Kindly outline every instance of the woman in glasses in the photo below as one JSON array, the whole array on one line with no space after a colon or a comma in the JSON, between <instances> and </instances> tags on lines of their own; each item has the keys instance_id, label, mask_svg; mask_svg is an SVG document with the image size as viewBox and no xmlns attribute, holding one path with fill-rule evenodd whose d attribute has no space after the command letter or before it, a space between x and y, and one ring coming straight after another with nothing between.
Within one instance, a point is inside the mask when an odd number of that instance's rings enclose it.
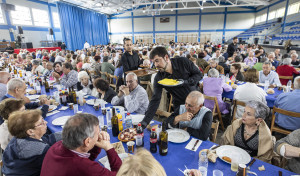
<instances>
[{"instance_id":1,"label":"woman in glasses","mask_svg":"<svg viewBox=\"0 0 300 176\"><path fill-rule=\"evenodd\" d=\"M61 139L61 133L56 133L49 135L44 135L47 130L47 122L43 119L42 114L40 110L28 110L22 111L15 112L10 115L8 119L8 129L12 136L14 136L8 145L6 149L3 154L3 165L2 172L6 175L40 175L41 167L45 156L50 146Z\"/></svg>"}]
</instances>

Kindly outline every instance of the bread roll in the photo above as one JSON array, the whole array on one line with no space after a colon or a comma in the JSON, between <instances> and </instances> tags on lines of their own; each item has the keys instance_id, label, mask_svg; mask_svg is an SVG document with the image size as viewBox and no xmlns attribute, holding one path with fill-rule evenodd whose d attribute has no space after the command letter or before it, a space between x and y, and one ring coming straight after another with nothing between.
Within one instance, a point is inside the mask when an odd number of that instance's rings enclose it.
<instances>
[{"instance_id":1,"label":"bread roll","mask_svg":"<svg viewBox=\"0 0 300 176\"><path fill-rule=\"evenodd\" d=\"M230 86L234 89L235 89L239 86L237 84L233 84Z\"/></svg>"},{"instance_id":2,"label":"bread roll","mask_svg":"<svg viewBox=\"0 0 300 176\"><path fill-rule=\"evenodd\" d=\"M268 89L267 92L267 94L274 94L276 92L272 89Z\"/></svg>"},{"instance_id":3,"label":"bread roll","mask_svg":"<svg viewBox=\"0 0 300 176\"><path fill-rule=\"evenodd\" d=\"M28 93L28 94L33 95L37 93L37 91L35 90L30 90Z\"/></svg>"}]
</instances>

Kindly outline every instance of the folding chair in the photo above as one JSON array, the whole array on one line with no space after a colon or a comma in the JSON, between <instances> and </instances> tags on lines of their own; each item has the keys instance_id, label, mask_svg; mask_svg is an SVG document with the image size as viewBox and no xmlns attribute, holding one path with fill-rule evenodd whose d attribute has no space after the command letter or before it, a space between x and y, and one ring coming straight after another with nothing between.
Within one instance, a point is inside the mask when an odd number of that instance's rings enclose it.
<instances>
[{"instance_id":1,"label":"folding chair","mask_svg":"<svg viewBox=\"0 0 300 176\"><path fill-rule=\"evenodd\" d=\"M223 122L221 113L219 107L217 99L217 97L213 97L205 95L204 94L204 98L208 100L214 101L214 107L212 111L213 114L212 115L213 117L218 116L218 119L221 125L221 127L223 131L225 130Z\"/></svg>"},{"instance_id":2,"label":"folding chair","mask_svg":"<svg viewBox=\"0 0 300 176\"><path fill-rule=\"evenodd\" d=\"M231 124L235 119L236 121L236 117L237 107L238 105L241 106L245 107L246 105L246 103L241 101L235 100L233 100L233 116Z\"/></svg>"},{"instance_id":3,"label":"folding chair","mask_svg":"<svg viewBox=\"0 0 300 176\"><path fill-rule=\"evenodd\" d=\"M211 128L214 129L213 133L211 135L211 141L215 143L218 131L219 123L219 122L217 119L216 122L212 122Z\"/></svg>"}]
</instances>

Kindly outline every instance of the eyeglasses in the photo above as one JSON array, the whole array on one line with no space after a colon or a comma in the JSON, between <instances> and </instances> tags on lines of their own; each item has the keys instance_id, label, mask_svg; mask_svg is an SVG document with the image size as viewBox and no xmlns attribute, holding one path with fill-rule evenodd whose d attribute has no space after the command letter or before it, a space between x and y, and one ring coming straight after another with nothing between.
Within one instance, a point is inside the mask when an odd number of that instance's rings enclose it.
<instances>
[{"instance_id":1,"label":"eyeglasses","mask_svg":"<svg viewBox=\"0 0 300 176\"><path fill-rule=\"evenodd\" d=\"M33 127L43 126L41 125L46 125L47 122L43 119L42 118L42 122L39 124Z\"/></svg>"},{"instance_id":2,"label":"eyeglasses","mask_svg":"<svg viewBox=\"0 0 300 176\"><path fill-rule=\"evenodd\" d=\"M134 82L133 80L128 80L130 81L126 81L126 83L130 83L130 84Z\"/></svg>"}]
</instances>

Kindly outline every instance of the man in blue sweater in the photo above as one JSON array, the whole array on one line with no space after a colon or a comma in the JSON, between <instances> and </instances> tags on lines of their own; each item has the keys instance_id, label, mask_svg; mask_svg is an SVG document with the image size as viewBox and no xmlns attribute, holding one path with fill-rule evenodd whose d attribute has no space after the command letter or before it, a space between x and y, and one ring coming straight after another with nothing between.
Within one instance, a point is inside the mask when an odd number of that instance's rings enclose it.
<instances>
[{"instance_id":1,"label":"man in blue sweater","mask_svg":"<svg viewBox=\"0 0 300 176\"><path fill-rule=\"evenodd\" d=\"M42 106L41 111L42 109L42 116L45 118L49 108L50 102L47 98L42 99L39 103L35 102L30 102L30 100L26 97L25 96L26 92L26 88L27 88L25 83L22 79L18 78L13 78L15 79L11 79L7 84L7 94L0 98L0 102L5 99L7 98L11 98L22 99L26 102L25 107L27 109L35 109L39 107L40 106ZM0 124L4 123L3 122L3 119L0 116Z\"/></svg>"}]
</instances>

